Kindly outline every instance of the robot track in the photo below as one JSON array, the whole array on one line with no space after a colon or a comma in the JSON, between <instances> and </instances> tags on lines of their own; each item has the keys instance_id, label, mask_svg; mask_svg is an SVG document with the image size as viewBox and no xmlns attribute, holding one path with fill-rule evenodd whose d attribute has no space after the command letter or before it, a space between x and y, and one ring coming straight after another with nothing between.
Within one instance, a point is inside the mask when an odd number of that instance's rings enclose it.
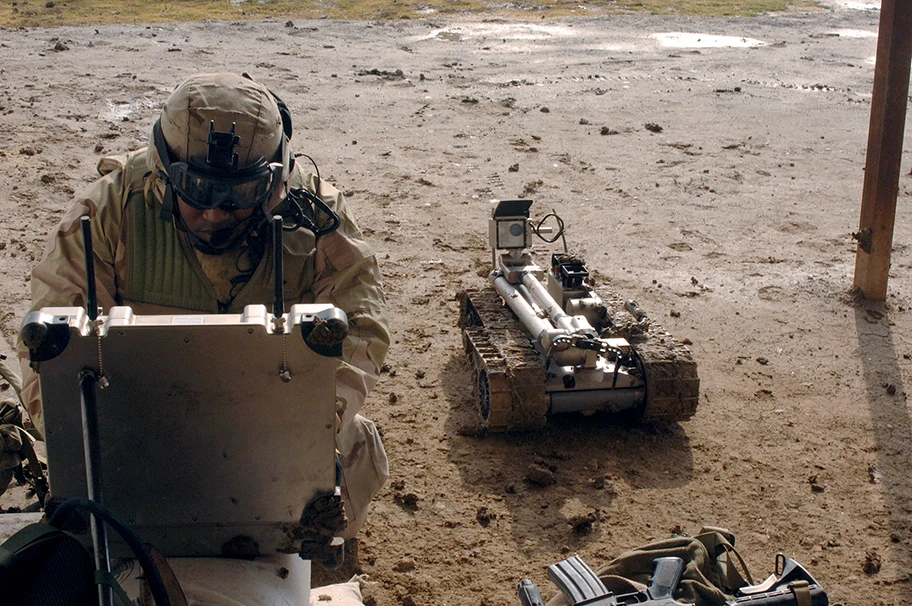
<instances>
[{"instance_id":1,"label":"robot track","mask_svg":"<svg viewBox=\"0 0 912 606\"><path fill-rule=\"evenodd\" d=\"M486 432L501 432L537 429L544 426L551 399L545 391L546 377L542 362L530 339L521 329L518 321L496 292L489 290L470 290L460 293L461 312L460 317L465 351L474 375L475 393L482 425ZM646 384L646 403L629 413L620 413L623 418L644 423L685 421L695 414L699 400L699 380L695 362L690 351L661 327L642 316L638 317L625 307L623 299L606 292L598 292L607 310L603 326L598 327L603 337L621 337L627 339L637 356Z\"/></svg>"},{"instance_id":2,"label":"robot track","mask_svg":"<svg viewBox=\"0 0 912 606\"><path fill-rule=\"evenodd\" d=\"M696 363L689 349L660 326L643 316L639 318L631 311L627 309L624 302L620 297L600 289L596 292L607 308L606 325L601 331L602 336L625 338L631 345L640 360L646 383L646 401L637 418L640 423L688 421L696 412L699 400L699 380Z\"/></svg>"},{"instance_id":3,"label":"robot track","mask_svg":"<svg viewBox=\"0 0 912 606\"><path fill-rule=\"evenodd\" d=\"M474 375L476 399L483 429L488 432L500 432L539 429L545 425L550 399L544 389L546 379L543 365L529 338L520 330L518 321L493 290L472 290L460 293L461 312L460 317L465 351Z\"/></svg>"}]
</instances>

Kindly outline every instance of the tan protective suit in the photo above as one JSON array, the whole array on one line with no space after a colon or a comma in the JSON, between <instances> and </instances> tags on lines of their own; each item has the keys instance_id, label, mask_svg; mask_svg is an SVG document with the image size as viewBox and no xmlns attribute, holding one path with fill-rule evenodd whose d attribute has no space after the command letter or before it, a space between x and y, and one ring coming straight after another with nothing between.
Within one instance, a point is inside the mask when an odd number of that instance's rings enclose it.
<instances>
[{"instance_id":1,"label":"tan protective suit","mask_svg":"<svg viewBox=\"0 0 912 606\"><path fill-rule=\"evenodd\" d=\"M106 314L114 305L130 305L136 314L240 313L247 304L270 304L274 294L272 248L267 245L258 262L247 246L214 257L194 250L185 232L159 218L163 187L156 174L153 148L145 148L122 157L102 159L98 168L102 176L80 196L52 235L40 263L32 270L32 311L51 306L85 306L86 282L80 216L91 216L98 303ZM337 377L337 413L340 419L337 445L342 457L343 474L342 491L349 523L342 536L351 539L363 524L371 500L388 478L388 461L374 423L357 414L375 384L390 341L385 302L378 264L348 212L342 194L331 185L295 166L289 177L289 187L305 187L313 193L319 186L319 196L340 215L341 225L333 232L316 239L311 231L301 228L283 235L286 309L294 303L330 303L347 312L350 328ZM38 377L28 366L28 352L20 341L19 355L23 370L23 401L37 430L44 431Z\"/></svg>"}]
</instances>

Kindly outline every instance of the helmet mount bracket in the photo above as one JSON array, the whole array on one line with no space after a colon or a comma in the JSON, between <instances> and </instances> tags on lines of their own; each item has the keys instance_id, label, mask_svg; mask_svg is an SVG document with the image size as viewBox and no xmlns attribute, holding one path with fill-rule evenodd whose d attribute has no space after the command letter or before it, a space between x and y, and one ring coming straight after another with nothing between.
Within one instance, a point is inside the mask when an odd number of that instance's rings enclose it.
<instances>
[{"instance_id":1,"label":"helmet mount bracket","mask_svg":"<svg viewBox=\"0 0 912 606\"><path fill-rule=\"evenodd\" d=\"M237 170L239 161L238 154L234 152L235 146L241 143L241 137L235 134L236 123L232 123L230 132L216 131L214 121L210 121L210 126L207 141L208 148L207 151L206 163L216 169L233 171Z\"/></svg>"}]
</instances>

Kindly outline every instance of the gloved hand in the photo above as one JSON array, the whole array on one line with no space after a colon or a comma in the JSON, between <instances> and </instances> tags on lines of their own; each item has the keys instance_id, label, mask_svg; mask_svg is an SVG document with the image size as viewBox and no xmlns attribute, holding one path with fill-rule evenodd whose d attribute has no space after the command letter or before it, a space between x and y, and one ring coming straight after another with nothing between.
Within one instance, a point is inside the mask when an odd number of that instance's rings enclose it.
<instances>
[{"instance_id":1,"label":"gloved hand","mask_svg":"<svg viewBox=\"0 0 912 606\"><path fill-rule=\"evenodd\" d=\"M0 496L5 492L13 476L13 472L21 462L22 436L19 431L23 418L22 410L16 399L6 398L0 402ZM17 395L21 392L22 383L20 375L7 361L7 356L0 353L0 375L9 385Z\"/></svg>"},{"instance_id":2,"label":"gloved hand","mask_svg":"<svg viewBox=\"0 0 912 606\"><path fill-rule=\"evenodd\" d=\"M15 400L7 399L0 402L0 496L5 492L14 474L15 469L24 461L28 463L28 469L27 478L33 478L36 485L36 494L41 493L39 498L43 499L46 489L46 483L43 472L42 463L35 449L37 442L22 426L23 411Z\"/></svg>"},{"instance_id":3,"label":"gloved hand","mask_svg":"<svg viewBox=\"0 0 912 606\"><path fill-rule=\"evenodd\" d=\"M18 426L11 424L2 424L0 427L0 496L4 493L12 479L14 470L20 465L21 461L20 455L22 444L22 437ZM5 406L5 402L0 406Z\"/></svg>"}]
</instances>

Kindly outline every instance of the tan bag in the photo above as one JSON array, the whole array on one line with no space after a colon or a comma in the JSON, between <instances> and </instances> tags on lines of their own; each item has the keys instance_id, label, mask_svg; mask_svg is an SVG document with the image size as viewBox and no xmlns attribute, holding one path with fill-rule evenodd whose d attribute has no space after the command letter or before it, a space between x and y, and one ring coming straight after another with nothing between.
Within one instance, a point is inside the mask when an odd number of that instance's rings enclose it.
<instances>
[{"instance_id":1,"label":"tan bag","mask_svg":"<svg viewBox=\"0 0 912 606\"><path fill-rule=\"evenodd\" d=\"M597 575L608 590L618 595L644 590L653 574L654 561L658 558L677 557L682 559L685 567L679 584L674 596L678 600L692 603L696 606L724 606L737 589L754 583L743 560L734 549L735 536L727 530L714 527L704 527L696 537L679 536L653 542L624 553L596 571ZM548 601L547 606L565 606L568 602L561 593Z\"/></svg>"}]
</instances>

